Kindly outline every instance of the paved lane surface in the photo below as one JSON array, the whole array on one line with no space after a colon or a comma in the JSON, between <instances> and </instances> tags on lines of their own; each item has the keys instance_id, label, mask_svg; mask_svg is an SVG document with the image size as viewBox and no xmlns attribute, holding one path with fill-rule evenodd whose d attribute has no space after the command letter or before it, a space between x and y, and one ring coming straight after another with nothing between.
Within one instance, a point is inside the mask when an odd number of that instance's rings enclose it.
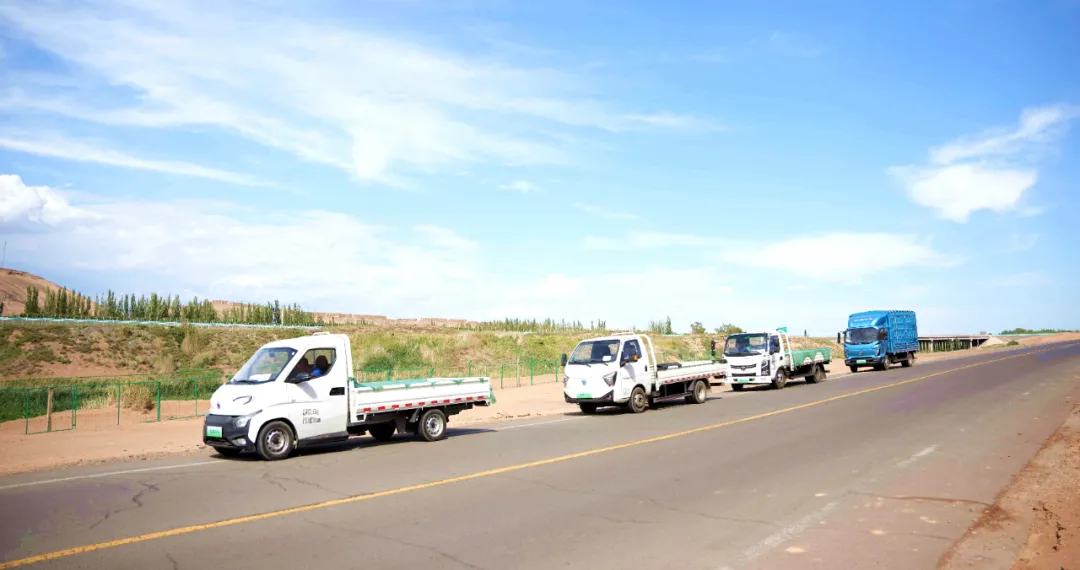
<instances>
[{"instance_id":1,"label":"paved lane surface","mask_svg":"<svg viewBox=\"0 0 1080 570\"><path fill-rule=\"evenodd\" d=\"M1059 425L1080 394L1080 345L1058 345L840 377L817 385L792 384L783 391L718 392L703 406L670 405L636 416L616 411L454 430L446 441L430 444L408 440L379 444L364 439L275 463L207 458L122 464L0 479L0 568L299 568L610 568L930 568Z\"/></svg>"}]
</instances>

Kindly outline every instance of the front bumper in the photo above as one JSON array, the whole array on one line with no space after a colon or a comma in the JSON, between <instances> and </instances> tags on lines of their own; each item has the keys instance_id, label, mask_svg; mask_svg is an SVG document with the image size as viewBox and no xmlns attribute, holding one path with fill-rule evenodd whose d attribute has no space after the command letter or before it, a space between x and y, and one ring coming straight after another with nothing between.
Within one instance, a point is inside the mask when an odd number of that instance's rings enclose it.
<instances>
[{"instance_id":1,"label":"front bumper","mask_svg":"<svg viewBox=\"0 0 1080 570\"><path fill-rule=\"evenodd\" d=\"M882 363L887 357L883 355L881 356L867 356L848 358L844 358L845 365L850 366L869 366Z\"/></svg>"},{"instance_id":2,"label":"front bumper","mask_svg":"<svg viewBox=\"0 0 1080 570\"><path fill-rule=\"evenodd\" d=\"M772 384L772 378L770 377L758 375L750 376L733 375L726 380L730 384Z\"/></svg>"},{"instance_id":3,"label":"front bumper","mask_svg":"<svg viewBox=\"0 0 1080 570\"><path fill-rule=\"evenodd\" d=\"M567 403L576 404L586 403L601 404L614 404L613 390L597 398L586 398L572 397L568 394L564 392L564 398Z\"/></svg>"},{"instance_id":4,"label":"front bumper","mask_svg":"<svg viewBox=\"0 0 1080 570\"><path fill-rule=\"evenodd\" d=\"M255 447L254 442L248 438L248 426L236 427L234 421L236 416L209 414L205 416L202 435L204 444L217 448L239 449L245 451L254 451ZM220 429L220 438L215 434ZM208 435L211 431L215 432L214 436Z\"/></svg>"}]
</instances>

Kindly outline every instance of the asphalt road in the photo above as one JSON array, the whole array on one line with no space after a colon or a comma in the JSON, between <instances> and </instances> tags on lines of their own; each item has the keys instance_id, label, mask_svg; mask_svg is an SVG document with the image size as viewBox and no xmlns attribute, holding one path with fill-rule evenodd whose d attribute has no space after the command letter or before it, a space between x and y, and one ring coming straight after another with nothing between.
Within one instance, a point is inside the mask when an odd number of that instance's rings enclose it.
<instances>
[{"instance_id":1,"label":"asphalt road","mask_svg":"<svg viewBox=\"0 0 1080 570\"><path fill-rule=\"evenodd\" d=\"M816 385L791 384L782 391L717 392L705 405L667 405L638 416L616 411L453 430L447 440L432 444L405 439L379 445L366 438L274 463L201 457L87 468L0 478L0 568L260 569L333 568L395 569L438 568L523 569L620 567L669 569L832 568L931 568L1057 428L1080 397L1080 345L1058 345L837 377Z\"/></svg>"}]
</instances>

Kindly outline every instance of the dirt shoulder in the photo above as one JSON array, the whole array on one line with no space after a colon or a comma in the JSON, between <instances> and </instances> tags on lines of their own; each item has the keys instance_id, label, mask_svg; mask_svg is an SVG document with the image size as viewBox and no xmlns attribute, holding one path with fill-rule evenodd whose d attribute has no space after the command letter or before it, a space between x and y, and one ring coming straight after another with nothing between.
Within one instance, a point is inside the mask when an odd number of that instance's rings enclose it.
<instances>
[{"instance_id":1,"label":"dirt shoulder","mask_svg":"<svg viewBox=\"0 0 1080 570\"><path fill-rule=\"evenodd\" d=\"M1059 431L1049 438L1029 464L998 497L939 564L939 570L985 570L1010 568L1014 570L1080 570L1080 452L1080 407L1076 407Z\"/></svg>"},{"instance_id":2,"label":"dirt shoulder","mask_svg":"<svg viewBox=\"0 0 1080 570\"><path fill-rule=\"evenodd\" d=\"M213 455L213 451L202 444L200 433L202 417L156 422L157 413L121 409L119 418L115 407L78 411L77 428L70 431L25 435L27 424L22 420L0 424L0 455L5 458L0 464L0 475L56 469L70 466L94 464L177 455ZM577 407L564 403L561 384L550 375L540 384L496 390L497 403L490 407L473 409L451 419L451 426L458 426L514 419L549 417L577 412ZM196 410L193 402L162 402L162 418L192 415ZM920 362L943 360L991 352L981 349L977 351L962 351L924 354L920 356ZM829 365L829 378L835 378L851 374L840 360ZM53 417L54 426L71 425L72 417L59 414ZM43 417L30 420L30 431L44 431ZM208 402L201 401L198 411L208 410ZM717 386L714 390L730 390Z\"/></svg>"}]
</instances>

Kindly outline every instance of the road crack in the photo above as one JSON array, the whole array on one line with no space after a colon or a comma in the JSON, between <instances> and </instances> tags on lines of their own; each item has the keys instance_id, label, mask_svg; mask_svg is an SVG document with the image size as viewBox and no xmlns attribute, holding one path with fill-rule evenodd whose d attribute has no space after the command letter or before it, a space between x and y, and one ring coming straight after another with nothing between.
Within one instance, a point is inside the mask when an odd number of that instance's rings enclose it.
<instances>
[{"instance_id":1,"label":"road crack","mask_svg":"<svg viewBox=\"0 0 1080 570\"><path fill-rule=\"evenodd\" d=\"M142 487L132 496L130 500L134 507L127 507L116 509L110 509L99 519L90 525L87 529L93 529L100 525L114 516L125 511L142 508L143 504L142 499L147 494L157 492L160 490L157 484L138 482Z\"/></svg>"},{"instance_id":2,"label":"road crack","mask_svg":"<svg viewBox=\"0 0 1080 570\"><path fill-rule=\"evenodd\" d=\"M863 496L877 499L914 502L937 503L960 505L971 505L980 506L984 508L989 508L991 504L974 500L945 497L907 496L891 496L855 491L847 491L846 495Z\"/></svg>"}]
</instances>

